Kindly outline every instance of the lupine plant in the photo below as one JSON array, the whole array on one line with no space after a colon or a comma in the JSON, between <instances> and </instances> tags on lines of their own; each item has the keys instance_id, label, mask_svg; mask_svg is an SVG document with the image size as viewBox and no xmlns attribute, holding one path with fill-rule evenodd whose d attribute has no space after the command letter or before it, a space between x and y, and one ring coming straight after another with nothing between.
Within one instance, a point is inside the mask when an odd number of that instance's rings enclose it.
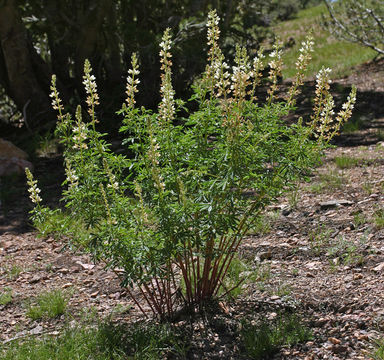
<instances>
[{"instance_id":1,"label":"lupine plant","mask_svg":"<svg viewBox=\"0 0 384 360\"><path fill-rule=\"evenodd\" d=\"M127 135L124 144L133 156L115 155L96 128L97 118L95 109L98 103L97 88L89 62L85 63L84 83L87 94L87 121L83 120L84 114L79 106L74 119L65 112L52 77L52 94L53 106L58 112L58 132L65 147L64 157L67 177L63 197L72 217L80 219L89 231L89 241L83 245L98 259L117 272L138 306L145 314L150 312L163 319L173 319L181 309L197 310L201 304L230 292L225 279L242 240L249 229L258 219L262 209L298 180L304 178L318 161L322 151L350 115L355 99L355 88L334 121L333 116L333 102L329 93L328 70L322 70L318 77L314 114L306 124L301 118L297 123L288 124L285 117L293 110L306 67L311 58L313 43L311 37L304 42L297 64L297 76L285 99L277 97L277 77L281 70L281 49L277 43L269 57L269 78L271 85L264 103L256 95L262 71L267 64L262 49L252 61L245 48L237 47L233 67L228 65L219 47L219 18L214 10L208 16L208 56L206 69L193 87L194 93L188 104L176 99L172 84L172 41L169 28L165 31L160 46L161 86L160 91L162 98L157 111L136 107L135 96L139 88L139 61L136 55L132 54L132 66L127 79L127 99L119 113L124 117L121 131ZM32 200L38 204L32 212L37 225L52 212L41 205L36 183L27 171Z\"/></svg>"}]
</instances>

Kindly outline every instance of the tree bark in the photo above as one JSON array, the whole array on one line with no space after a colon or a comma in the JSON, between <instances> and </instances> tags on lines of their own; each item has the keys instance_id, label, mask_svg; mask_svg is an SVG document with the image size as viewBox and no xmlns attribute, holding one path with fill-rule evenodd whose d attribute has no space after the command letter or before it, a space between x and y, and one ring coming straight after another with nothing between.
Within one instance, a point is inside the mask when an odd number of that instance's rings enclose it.
<instances>
[{"instance_id":1,"label":"tree bark","mask_svg":"<svg viewBox=\"0 0 384 360\"><path fill-rule=\"evenodd\" d=\"M38 53L32 54L36 51L31 44L14 0L3 0L0 4L0 42L2 50L6 76L5 82L8 89L8 93L24 116L27 126L33 128L42 123L53 119L53 112L51 111L50 100L48 95L48 90L44 90L35 71L42 71L41 65L34 56L38 56ZM38 69L33 68L35 64Z\"/></svg>"},{"instance_id":2,"label":"tree bark","mask_svg":"<svg viewBox=\"0 0 384 360\"><path fill-rule=\"evenodd\" d=\"M94 68L97 64L92 64L94 58L97 53L97 47L100 36L102 36L101 30L105 18L109 12L109 8L114 3L109 0L100 0L90 4L85 15L78 17L83 20L83 21L79 29L79 33L75 55L75 77L77 81L81 80L83 75L84 62L87 58L90 61Z\"/></svg>"}]
</instances>

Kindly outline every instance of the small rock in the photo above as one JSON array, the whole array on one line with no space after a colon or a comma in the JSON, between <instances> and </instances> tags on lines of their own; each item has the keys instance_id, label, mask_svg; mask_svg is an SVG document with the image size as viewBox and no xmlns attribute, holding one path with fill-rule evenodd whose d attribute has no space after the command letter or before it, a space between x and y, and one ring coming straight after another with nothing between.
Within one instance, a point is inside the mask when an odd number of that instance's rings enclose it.
<instances>
[{"instance_id":1,"label":"small rock","mask_svg":"<svg viewBox=\"0 0 384 360\"><path fill-rule=\"evenodd\" d=\"M328 319L322 317L320 318L316 321L315 322L315 327L321 327L325 325L328 321Z\"/></svg>"},{"instance_id":2,"label":"small rock","mask_svg":"<svg viewBox=\"0 0 384 360\"><path fill-rule=\"evenodd\" d=\"M315 270L319 269L319 267L321 263L317 261L313 261L315 262L310 262L306 264L305 263L305 267L309 269L313 269Z\"/></svg>"},{"instance_id":3,"label":"small rock","mask_svg":"<svg viewBox=\"0 0 384 360\"><path fill-rule=\"evenodd\" d=\"M41 280L40 276L36 275L32 277L33 278L29 280L30 285L31 284L34 284L40 281Z\"/></svg>"},{"instance_id":4,"label":"small rock","mask_svg":"<svg viewBox=\"0 0 384 360\"><path fill-rule=\"evenodd\" d=\"M333 337L329 337L331 338L328 338L328 341L335 345L338 345L342 342L338 339Z\"/></svg>"},{"instance_id":5,"label":"small rock","mask_svg":"<svg viewBox=\"0 0 384 360\"><path fill-rule=\"evenodd\" d=\"M367 341L369 340L369 336L366 334L357 334L356 338L361 341Z\"/></svg>"},{"instance_id":6,"label":"small rock","mask_svg":"<svg viewBox=\"0 0 384 360\"><path fill-rule=\"evenodd\" d=\"M86 270L90 270L94 268L95 266L94 264L90 264L78 262L76 263L79 264L82 268Z\"/></svg>"},{"instance_id":7,"label":"small rock","mask_svg":"<svg viewBox=\"0 0 384 360\"><path fill-rule=\"evenodd\" d=\"M99 290L96 291L90 294L91 297L94 298L99 294Z\"/></svg>"},{"instance_id":8,"label":"small rock","mask_svg":"<svg viewBox=\"0 0 384 360\"><path fill-rule=\"evenodd\" d=\"M29 333L33 335L35 335L39 334L43 331L43 327L41 325L37 325L35 328L31 329Z\"/></svg>"},{"instance_id":9,"label":"small rock","mask_svg":"<svg viewBox=\"0 0 384 360\"><path fill-rule=\"evenodd\" d=\"M69 282L70 283L66 283L63 285L62 286L63 289L70 287L74 286L73 285L73 284Z\"/></svg>"},{"instance_id":10,"label":"small rock","mask_svg":"<svg viewBox=\"0 0 384 360\"><path fill-rule=\"evenodd\" d=\"M33 169L33 165L27 160L28 156L25 152L16 146L12 143L3 139L0 139L0 176L5 176L15 174L24 174L25 168Z\"/></svg>"},{"instance_id":11,"label":"small rock","mask_svg":"<svg viewBox=\"0 0 384 360\"><path fill-rule=\"evenodd\" d=\"M355 204L351 201L345 200L330 200L332 201L322 202L320 203L320 207L322 210L329 209L342 206L349 206Z\"/></svg>"},{"instance_id":12,"label":"small rock","mask_svg":"<svg viewBox=\"0 0 384 360\"><path fill-rule=\"evenodd\" d=\"M384 270L384 262L381 263L374 268L373 267L373 271L378 272L380 272Z\"/></svg>"},{"instance_id":13,"label":"small rock","mask_svg":"<svg viewBox=\"0 0 384 360\"><path fill-rule=\"evenodd\" d=\"M292 209L288 206L285 207L281 209L283 210L281 212L283 216L288 216L292 211Z\"/></svg>"}]
</instances>

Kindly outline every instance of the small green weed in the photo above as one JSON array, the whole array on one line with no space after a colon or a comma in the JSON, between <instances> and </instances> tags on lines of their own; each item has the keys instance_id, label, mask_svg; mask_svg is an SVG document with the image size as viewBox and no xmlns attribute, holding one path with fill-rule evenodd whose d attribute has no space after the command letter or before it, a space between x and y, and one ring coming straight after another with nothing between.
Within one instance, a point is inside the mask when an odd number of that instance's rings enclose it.
<instances>
[{"instance_id":1,"label":"small green weed","mask_svg":"<svg viewBox=\"0 0 384 360\"><path fill-rule=\"evenodd\" d=\"M44 318L54 318L64 314L68 301L68 296L64 294L61 290L54 290L42 294L36 298L36 304L32 305L28 307L26 315L33 320Z\"/></svg>"},{"instance_id":2,"label":"small green weed","mask_svg":"<svg viewBox=\"0 0 384 360\"><path fill-rule=\"evenodd\" d=\"M13 299L12 293L12 289L6 287L3 292L0 293L0 305L6 305L12 302L12 297Z\"/></svg>"},{"instance_id":3,"label":"small green weed","mask_svg":"<svg viewBox=\"0 0 384 360\"><path fill-rule=\"evenodd\" d=\"M380 130L377 130L377 134L376 135L379 142L384 141L384 131L382 129L378 129Z\"/></svg>"},{"instance_id":4,"label":"small green weed","mask_svg":"<svg viewBox=\"0 0 384 360\"><path fill-rule=\"evenodd\" d=\"M292 289L290 285L282 283L279 282L275 288L273 289L273 293L278 296L281 297L288 296L292 293Z\"/></svg>"},{"instance_id":5,"label":"small green weed","mask_svg":"<svg viewBox=\"0 0 384 360\"><path fill-rule=\"evenodd\" d=\"M375 360L384 360L384 338L380 339L375 342L375 349L372 355Z\"/></svg>"},{"instance_id":6,"label":"small green weed","mask_svg":"<svg viewBox=\"0 0 384 360\"><path fill-rule=\"evenodd\" d=\"M348 122L343 125L343 133L347 134L351 134L356 132L359 131L364 128L364 123L365 123L367 119L364 117L352 117Z\"/></svg>"},{"instance_id":7,"label":"small green weed","mask_svg":"<svg viewBox=\"0 0 384 360\"><path fill-rule=\"evenodd\" d=\"M294 189L290 192L289 192L287 196L289 204L291 209L296 209L300 198L299 186L297 184Z\"/></svg>"},{"instance_id":8,"label":"small green weed","mask_svg":"<svg viewBox=\"0 0 384 360\"><path fill-rule=\"evenodd\" d=\"M380 229L384 228L384 208L382 209L378 209L380 210L375 211L374 216L374 222L377 228Z\"/></svg>"},{"instance_id":9,"label":"small green weed","mask_svg":"<svg viewBox=\"0 0 384 360\"><path fill-rule=\"evenodd\" d=\"M7 266L3 268L9 280L16 280L23 270L23 269L21 266L17 265L13 265L10 267Z\"/></svg>"},{"instance_id":10,"label":"small green weed","mask_svg":"<svg viewBox=\"0 0 384 360\"><path fill-rule=\"evenodd\" d=\"M371 195L373 192L373 187L372 183L371 183L367 181L366 181L362 184L362 188L366 194Z\"/></svg>"},{"instance_id":11,"label":"small green weed","mask_svg":"<svg viewBox=\"0 0 384 360\"><path fill-rule=\"evenodd\" d=\"M223 294L229 291L228 295L232 298L236 298L237 296L241 294L241 284L246 281L249 281L252 276L252 272L247 271L248 268L245 262L240 259L236 256L231 263L225 278L225 283L223 287L219 292ZM234 289L231 291L229 290Z\"/></svg>"},{"instance_id":12,"label":"small green weed","mask_svg":"<svg viewBox=\"0 0 384 360\"><path fill-rule=\"evenodd\" d=\"M273 323L262 322L261 324L255 325L248 323L243 323L241 333L241 338L247 353L252 359L266 359L278 352L279 348L283 346L291 346L295 344L310 340L312 336L310 329L302 325L300 319L296 316L290 313L289 315L279 316L277 320Z\"/></svg>"},{"instance_id":13,"label":"small green weed","mask_svg":"<svg viewBox=\"0 0 384 360\"><path fill-rule=\"evenodd\" d=\"M354 214L354 218L353 223L356 229L360 227L366 223L367 223L367 219L365 215L363 213L359 212L359 213Z\"/></svg>"},{"instance_id":14,"label":"small green weed","mask_svg":"<svg viewBox=\"0 0 384 360\"><path fill-rule=\"evenodd\" d=\"M60 210L48 210L36 221L35 226L41 236L46 236L50 235L56 238L67 237L73 240L79 246L87 246L87 241L89 238L89 234L82 222L72 215Z\"/></svg>"},{"instance_id":15,"label":"small green weed","mask_svg":"<svg viewBox=\"0 0 384 360\"><path fill-rule=\"evenodd\" d=\"M271 232L273 225L277 220L279 217L279 212L277 211L270 211L263 215L262 215L256 219L249 231L250 236L251 235L265 235Z\"/></svg>"},{"instance_id":16,"label":"small green weed","mask_svg":"<svg viewBox=\"0 0 384 360\"><path fill-rule=\"evenodd\" d=\"M44 271L51 272L53 268L53 264L51 263L47 263L44 268L46 270Z\"/></svg>"},{"instance_id":17,"label":"small green weed","mask_svg":"<svg viewBox=\"0 0 384 360\"><path fill-rule=\"evenodd\" d=\"M326 228L323 226L313 231L309 234L309 240L312 253L316 256L317 256L321 255L324 251L326 247L330 244L330 240L331 240L330 236L332 232L332 229Z\"/></svg>"},{"instance_id":18,"label":"small green weed","mask_svg":"<svg viewBox=\"0 0 384 360\"><path fill-rule=\"evenodd\" d=\"M223 294L227 292L230 298L235 298L241 294L244 284L257 282L265 280L269 276L267 270L260 265L251 264L250 262L239 258L240 257L235 257L231 263L226 276L224 280L223 289L219 290L219 294Z\"/></svg>"},{"instance_id":19,"label":"small green weed","mask_svg":"<svg viewBox=\"0 0 384 360\"><path fill-rule=\"evenodd\" d=\"M319 181L312 185L311 185L310 189L312 192L320 194L326 191L333 191L337 189L341 189L343 186L347 181L343 175L344 174L340 173L337 169L330 169L327 173L321 174L319 176Z\"/></svg>"},{"instance_id":20,"label":"small green weed","mask_svg":"<svg viewBox=\"0 0 384 360\"><path fill-rule=\"evenodd\" d=\"M363 239L359 245L351 244L343 238L339 238L334 246L330 247L327 252L327 255L333 258L332 265L334 266L341 265L346 265L354 267L357 266L361 266L364 262L364 256L360 253L361 247L364 243Z\"/></svg>"},{"instance_id":21,"label":"small green weed","mask_svg":"<svg viewBox=\"0 0 384 360\"><path fill-rule=\"evenodd\" d=\"M358 159L343 155L343 156L333 158L336 165L339 169L347 169L355 167L359 164L360 160Z\"/></svg>"},{"instance_id":22,"label":"small green weed","mask_svg":"<svg viewBox=\"0 0 384 360\"><path fill-rule=\"evenodd\" d=\"M38 135L37 139L35 140L36 142L36 154L40 157L48 157L57 154L58 152L59 141L58 140L54 138L53 134L48 132L49 133L47 133L43 135Z\"/></svg>"}]
</instances>

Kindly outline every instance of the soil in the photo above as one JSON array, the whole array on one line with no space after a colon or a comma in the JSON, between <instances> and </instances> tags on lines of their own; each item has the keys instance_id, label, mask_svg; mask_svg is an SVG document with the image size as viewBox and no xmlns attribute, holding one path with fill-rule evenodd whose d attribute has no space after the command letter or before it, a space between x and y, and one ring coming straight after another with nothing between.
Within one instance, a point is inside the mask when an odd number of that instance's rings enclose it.
<instances>
[{"instance_id":1,"label":"soil","mask_svg":"<svg viewBox=\"0 0 384 360\"><path fill-rule=\"evenodd\" d=\"M322 164L308 183L302 182L297 191L279 199L278 203L266 209L265 217L269 219L271 230L247 236L240 250L240 256L268 276L260 276L258 281L244 284L242 293L237 299L220 303L221 311L198 317L190 327L190 348L187 359L248 359L241 351L234 322L240 318L274 320L282 310L297 313L312 330L313 339L304 343L281 349L273 359L369 359L374 340L384 336L384 225L374 222L384 206L384 59L358 67L351 76L337 81L333 86L338 100L345 97L352 83L358 86L358 103L355 114L363 119L363 129L349 134L343 134L337 141L337 147L327 150ZM12 289L13 297L11 304L0 305L0 340L5 343L28 335L39 336L47 333L56 334L68 321L68 315L48 320L31 320L26 315L26 307L33 297L51 289L63 289L69 296L69 312L73 319L79 318L84 309L93 309L103 318L113 313L116 321L134 322L142 319L142 315L125 290L121 288L116 273L104 270L102 264L93 264L89 256L68 248L65 239L58 241L48 237L40 237L30 226L28 220L29 201L24 179L2 179L3 190L0 220L0 293L6 288ZM57 204L60 193L59 185L64 177L60 157L36 159L35 166L37 177L41 180L45 196L52 205ZM358 159L349 167L340 170L334 159L342 156ZM181 321L178 326L187 326Z\"/></svg>"}]
</instances>

